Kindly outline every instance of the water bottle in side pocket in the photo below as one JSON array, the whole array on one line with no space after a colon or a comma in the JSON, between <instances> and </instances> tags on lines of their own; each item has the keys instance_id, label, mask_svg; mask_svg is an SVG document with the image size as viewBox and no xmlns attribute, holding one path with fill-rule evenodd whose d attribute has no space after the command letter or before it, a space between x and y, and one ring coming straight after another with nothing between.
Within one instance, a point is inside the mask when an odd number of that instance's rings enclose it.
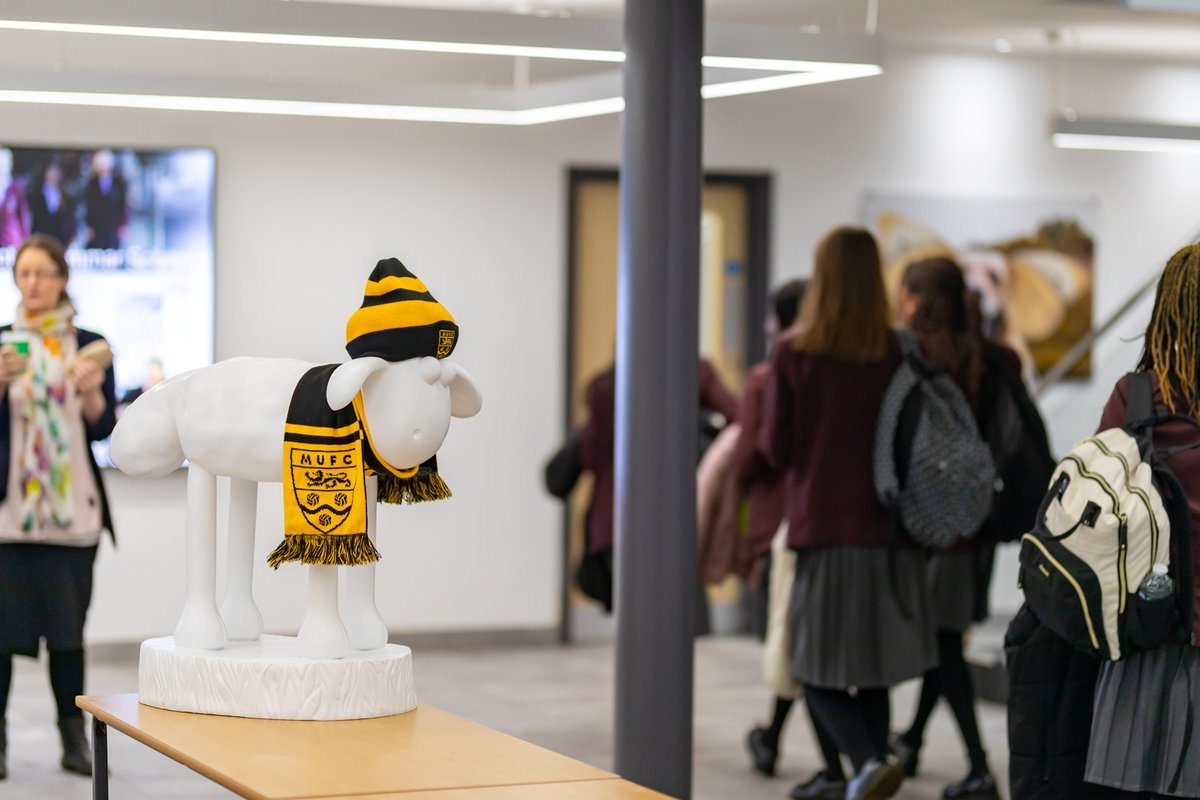
<instances>
[{"instance_id":1,"label":"water bottle in side pocket","mask_svg":"<svg viewBox=\"0 0 1200 800\"><path fill-rule=\"evenodd\" d=\"M1163 643L1177 626L1178 620L1174 600L1175 587L1167 566L1163 564L1155 564L1139 586L1135 596L1131 600L1131 607L1127 613L1126 628L1126 638L1132 646L1131 650L1150 650Z\"/></svg>"}]
</instances>

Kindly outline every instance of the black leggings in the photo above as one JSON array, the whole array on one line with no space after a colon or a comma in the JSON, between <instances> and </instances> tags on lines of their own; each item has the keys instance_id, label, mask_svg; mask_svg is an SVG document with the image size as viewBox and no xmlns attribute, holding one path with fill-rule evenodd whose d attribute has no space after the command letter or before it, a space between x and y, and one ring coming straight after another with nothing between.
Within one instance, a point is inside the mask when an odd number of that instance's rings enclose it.
<instances>
[{"instance_id":1,"label":"black leggings","mask_svg":"<svg viewBox=\"0 0 1200 800\"><path fill-rule=\"evenodd\" d=\"M49 656L49 673L51 686L55 697L59 722L81 716L82 712L75 704L75 697L84 693L84 653L81 649L70 651L50 651ZM12 670L12 656L8 654L0 654L0 722L4 718L11 686Z\"/></svg>"},{"instance_id":2,"label":"black leggings","mask_svg":"<svg viewBox=\"0 0 1200 800\"><path fill-rule=\"evenodd\" d=\"M926 726L940 696L944 696L950 706L962 736L973 771L987 769L975 709L975 696L968 666L964 657L963 636L961 632L942 630L937 633L939 664L925 673L920 698L915 717L909 729L902 737L907 744L915 748L921 747Z\"/></svg>"},{"instance_id":3,"label":"black leggings","mask_svg":"<svg viewBox=\"0 0 1200 800\"><path fill-rule=\"evenodd\" d=\"M821 688L805 685L805 697L813 717L829 732L840 751L848 756L856 772L870 759L882 761L886 756L890 719L888 690L884 688L859 689L854 693L844 690Z\"/></svg>"}]
</instances>

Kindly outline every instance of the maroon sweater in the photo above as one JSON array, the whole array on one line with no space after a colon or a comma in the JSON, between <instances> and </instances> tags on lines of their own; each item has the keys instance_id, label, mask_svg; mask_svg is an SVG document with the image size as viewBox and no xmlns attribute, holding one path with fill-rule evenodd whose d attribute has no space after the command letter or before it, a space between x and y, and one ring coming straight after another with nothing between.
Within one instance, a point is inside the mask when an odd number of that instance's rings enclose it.
<instances>
[{"instance_id":1,"label":"maroon sweater","mask_svg":"<svg viewBox=\"0 0 1200 800\"><path fill-rule=\"evenodd\" d=\"M745 488L749 506L748 527L751 555L757 559L769 552L771 541L783 518L785 477L783 472L772 467L759 448L763 401L769 370L768 364L764 363L752 367L745 377L739 412L740 433L734 452L735 466L739 480Z\"/></svg>"},{"instance_id":2,"label":"maroon sweater","mask_svg":"<svg viewBox=\"0 0 1200 800\"><path fill-rule=\"evenodd\" d=\"M609 368L592 380L587 389L588 417L580 436L580 466L594 474L595 482L591 504L587 514L586 527L588 553L597 553L613 548L614 509L613 505L614 483L615 369ZM709 361L701 360L699 366L699 407L721 413L730 423L737 420L737 402L722 382Z\"/></svg>"},{"instance_id":3,"label":"maroon sweater","mask_svg":"<svg viewBox=\"0 0 1200 800\"><path fill-rule=\"evenodd\" d=\"M759 446L770 462L785 470L785 512L789 523L788 542L791 548L838 546L881 547L887 546L888 516L875 494L872 464L876 426L885 391L900 361L900 349L893 335L885 357L873 363L855 364L795 351L788 342L780 341L773 354L766 386Z\"/></svg>"},{"instance_id":4,"label":"maroon sweater","mask_svg":"<svg viewBox=\"0 0 1200 800\"><path fill-rule=\"evenodd\" d=\"M1192 522L1193 611L1193 625L1192 640L1194 645L1200 644L1200 448L1181 452L1170 458L1168 463L1188 498ZM1196 429L1183 422L1167 422L1155 427L1153 438L1155 449L1159 450L1195 443L1198 437ZM1102 413L1099 430L1122 427L1128 399L1128 376L1118 381ZM1164 404L1157 373L1152 373L1155 404Z\"/></svg>"}]
</instances>

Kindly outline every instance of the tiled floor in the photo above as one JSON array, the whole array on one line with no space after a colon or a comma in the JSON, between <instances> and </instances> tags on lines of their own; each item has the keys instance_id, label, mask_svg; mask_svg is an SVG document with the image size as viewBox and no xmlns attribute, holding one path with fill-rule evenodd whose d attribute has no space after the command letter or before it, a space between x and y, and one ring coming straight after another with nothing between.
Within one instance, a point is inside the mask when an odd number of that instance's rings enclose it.
<instances>
[{"instance_id":1,"label":"tiled floor","mask_svg":"<svg viewBox=\"0 0 1200 800\"><path fill-rule=\"evenodd\" d=\"M613 651L610 644L598 643L565 647L535 647L458 651L417 651L415 664L419 698L442 708L601 767L611 769ZM816 765L811 735L803 715L796 715L786 733L779 777L769 781L750 772L742 738L752 723L767 713L769 698L760 681L759 645L748 638L712 637L697 642L694 797L698 800L783 800L794 783L807 778ZM91 796L89 781L63 773L58 769L59 747L44 665L18 658L8 714L10 778L0 785L0 798L7 800L82 800ZM115 800L196 800L234 797L204 778L115 732L110 733L111 795ZM898 798L939 798L942 786L966 772L960 740L944 707L935 714L922 761L923 775L905 784ZM89 670L89 694L130 692L136 689L135 664L93 664ZM1007 770L1004 710L991 704L980 708L983 733L998 779ZM892 696L896 719L906 721L913 707L916 686L902 686Z\"/></svg>"}]
</instances>

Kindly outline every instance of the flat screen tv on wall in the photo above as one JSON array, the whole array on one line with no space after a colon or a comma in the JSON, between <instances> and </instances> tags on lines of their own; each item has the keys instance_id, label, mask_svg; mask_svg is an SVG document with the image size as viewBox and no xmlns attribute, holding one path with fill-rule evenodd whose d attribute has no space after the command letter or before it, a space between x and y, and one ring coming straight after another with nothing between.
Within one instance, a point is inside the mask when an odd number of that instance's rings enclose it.
<instances>
[{"instance_id":1,"label":"flat screen tv on wall","mask_svg":"<svg viewBox=\"0 0 1200 800\"><path fill-rule=\"evenodd\" d=\"M19 298L10 274L19 244L31 233L48 233L65 244L71 271L69 291L77 310L76 325L102 333L109 341L115 356L118 410L159 379L213 363L214 246L213 205L215 162L213 150L196 148L136 149L112 147L46 147L0 142L0 291L0 323L12 321ZM95 451L102 464L108 464L106 443L98 444Z\"/></svg>"}]
</instances>

